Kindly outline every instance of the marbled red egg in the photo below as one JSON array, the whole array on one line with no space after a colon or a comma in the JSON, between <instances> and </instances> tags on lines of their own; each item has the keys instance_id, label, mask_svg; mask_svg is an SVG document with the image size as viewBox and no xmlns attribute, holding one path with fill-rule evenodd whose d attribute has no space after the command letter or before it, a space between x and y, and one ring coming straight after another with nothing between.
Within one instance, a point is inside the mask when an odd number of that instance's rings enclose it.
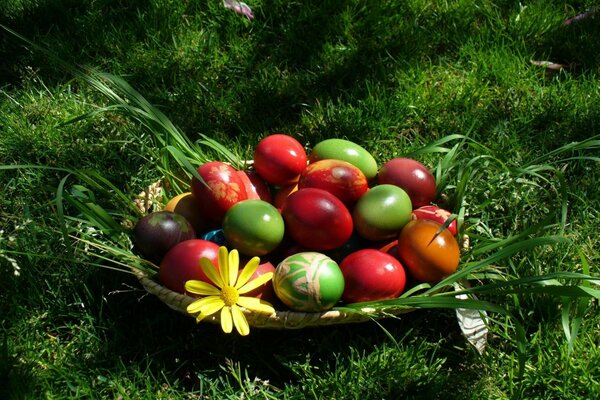
<instances>
[{"instance_id":1,"label":"marbled red egg","mask_svg":"<svg viewBox=\"0 0 600 400\"><path fill-rule=\"evenodd\" d=\"M203 214L209 219L220 224L227 210L237 203L248 198L245 185L235 169L231 166L225 163L217 161L213 161L204 164L198 168L197 172L204 181L204 183L199 180L195 177L192 178L191 186L192 192Z\"/></svg>"}]
</instances>

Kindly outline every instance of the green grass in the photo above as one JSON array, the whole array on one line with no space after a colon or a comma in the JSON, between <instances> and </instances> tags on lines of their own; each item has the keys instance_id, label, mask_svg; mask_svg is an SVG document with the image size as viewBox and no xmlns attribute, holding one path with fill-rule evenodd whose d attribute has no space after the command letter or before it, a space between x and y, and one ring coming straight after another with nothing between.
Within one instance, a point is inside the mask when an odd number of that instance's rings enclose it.
<instances>
[{"instance_id":1,"label":"green grass","mask_svg":"<svg viewBox=\"0 0 600 400\"><path fill-rule=\"evenodd\" d=\"M122 76L194 142L207 134L249 159L258 140L267 133L288 132L310 146L327 137L345 137L363 145L380 161L410 153L433 141L455 134L467 135L482 146L462 147L457 159L466 160L485 154L493 156L472 170L465 193L465 226L474 245L512 237L543 221L548 235L565 235L571 242L542 247L498 262L495 266L510 277L525 277L562 271L584 272L585 263L596 277L600 260L597 222L600 208L598 160L567 158L599 156L597 147L544 156L551 151L600 134L600 14L567 27L562 21L594 6L594 2L516 2L340 1L248 1L257 16L251 23L220 6L222 2L11 0L0 6L0 22L71 64L98 69ZM571 351L562 328L562 298L546 295L492 295L489 299L509 308L524 327L528 341L524 374L520 378L515 330L496 313L487 350L481 357L461 336L453 310L421 310L381 322L384 329L375 323L290 331L253 330L248 338L222 334L218 328L177 314L144 292L132 276L79 264L64 240L55 199L66 169L96 171L127 194L135 194L161 176L158 144L139 123L114 111L63 124L111 104L109 99L46 55L0 29L0 163L46 166L57 169L2 169L0 177L0 398L387 398L592 399L600 396L600 320L597 301L584 302L570 317L583 321ZM572 68L551 76L530 60L559 62ZM417 155L433 169L445 156L439 152ZM118 201L114 194L96 192L97 201L109 209ZM448 191L452 193L458 171L451 171ZM76 210L67 202L65 213L76 216ZM83 183L71 175L65 184ZM553 167L536 174L536 165Z\"/></svg>"}]
</instances>

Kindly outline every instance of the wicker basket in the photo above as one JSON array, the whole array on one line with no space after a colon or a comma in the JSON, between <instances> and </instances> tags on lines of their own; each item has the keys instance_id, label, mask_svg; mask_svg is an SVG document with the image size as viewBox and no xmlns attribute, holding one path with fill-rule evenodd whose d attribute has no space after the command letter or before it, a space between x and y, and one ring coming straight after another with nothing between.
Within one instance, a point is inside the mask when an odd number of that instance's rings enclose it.
<instances>
[{"instance_id":1,"label":"wicker basket","mask_svg":"<svg viewBox=\"0 0 600 400\"><path fill-rule=\"evenodd\" d=\"M384 313L380 310L364 308L360 312L347 312L335 309L322 312L313 313L277 310L271 315L254 312L244 309L243 310L249 325L256 328L285 329L298 329L310 327L367 322L376 319L404 314L415 310L415 308L401 307L391 307L386 309ZM159 283L140 270L133 270L138 279L147 292L155 296L172 309L183 314L195 317L187 312L187 306L193 302L196 298L170 290ZM160 210L160 198L163 185L163 181L158 181L149 186L145 191L137 195L134 202L143 214ZM211 323L220 324L219 313L215 313L202 320ZM466 244L468 248L468 239Z\"/></svg>"},{"instance_id":2,"label":"wicker basket","mask_svg":"<svg viewBox=\"0 0 600 400\"><path fill-rule=\"evenodd\" d=\"M270 315L258 313L243 309L246 318L250 326L256 328L281 329L299 329L309 327L366 322L375 319L370 312L375 310L363 309L364 313L346 312L335 310L331 310L318 313L297 312L276 310L276 312ZM147 292L155 296L172 309L183 314L193 316L187 313L187 306L197 299L171 290L161 285L141 271L135 270L138 279ZM399 315L413 311L413 308L394 308L386 312L386 316ZM202 322L220 323L219 312L205 318Z\"/></svg>"}]
</instances>

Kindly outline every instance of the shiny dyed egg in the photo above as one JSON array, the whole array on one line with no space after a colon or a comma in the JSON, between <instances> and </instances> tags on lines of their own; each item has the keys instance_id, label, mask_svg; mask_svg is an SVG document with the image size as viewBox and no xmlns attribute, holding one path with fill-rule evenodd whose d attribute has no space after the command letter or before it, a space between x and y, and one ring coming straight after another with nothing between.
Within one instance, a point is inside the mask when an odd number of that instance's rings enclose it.
<instances>
[{"instance_id":1,"label":"shiny dyed egg","mask_svg":"<svg viewBox=\"0 0 600 400\"><path fill-rule=\"evenodd\" d=\"M383 165L378 174L377 179L378 184L392 184L400 187L406 191L411 199L412 205L415 208L426 205L434 201L436 194L436 182L434 177L425 165L416 160L407 158L395 158L388 161Z\"/></svg>"},{"instance_id":2,"label":"shiny dyed egg","mask_svg":"<svg viewBox=\"0 0 600 400\"><path fill-rule=\"evenodd\" d=\"M282 208L282 215L284 219L287 231L291 238L299 244L313 250L331 250L344 244L352 236L353 227L352 216L344 204L336 197L325 190L314 188L304 188L292 193L285 201Z\"/></svg>"},{"instance_id":3,"label":"shiny dyed egg","mask_svg":"<svg viewBox=\"0 0 600 400\"><path fill-rule=\"evenodd\" d=\"M344 277L337 263L325 255L317 252L303 252L288 257L278 264L273 279L273 287L277 296L286 306L295 311L312 312L320 312L332 308L340 299L344 291Z\"/></svg>"},{"instance_id":4,"label":"shiny dyed egg","mask_svg":"<svg viewBox=\"0 0 600 400\"><path fill-rule=\"evenodd\" d=\"M211 230L204 233L200 236L200 239L206 240L215 243L220 246L224 246L226 245L226 241L222 227L217 229Z\"/></svg>"},{"instance_id":5,"label":"shiny dyed egg","mask_svg":"<svg viewBox=\"0 0 600 400\"><path fill-rule=\"evenodd\" d=\"M267 182L274 185L289 185L297 181L301 172L305 168L307 161L307 156L303 146L294 138L288 135L282 134L273 134L266 137L259 142L255 148L254 155L254 167L257 173Z\"/></svg>"},{"instance_id":6,"label":"shiny dyed egg","mask_svg":"<svg viewBox=\"0 0 600 400\"><path fill-rule=\"evenodd\" d=\"M198 205L191 192L186 192L176 196L169 200L164 209L164 211L171 211L183 216L185 218L191 223L197 233L203 232L210 227L210 223L202 213Z\"/></svg>"},{"instance_id":7,"label":"shiny dyed egg","mask_svg":"<svg viewBox=\"0 0 600 400\"><path fill-rule=\"evenodd\" d=\"M193 239L179 243L169 250L162 260L158 274L159 280L164 286L173 291L180 293L185 293L185 282L189 280L199 280L211 283L200 267L200 259L204 257L208 258L218 270L218 253L219 245L209 241L198 239Z\"/></svg>"},{"instance_id":8,"label":"shiny dyed egg","mask_svg":"<svg viewBox=\"0 0 600 400\"><path fill-rule=\"evenodd\" d=\"M303 171L300 176L298 183L298 188L319 188L327 191L331 193L339 199L348 207L352 207L361 196L369 190L367 179L360 169L353 165L345 161L333 159L325 159L309 164Z\"/></svg>"},{"instance_id":9,"label":"shiny dyed egg","mask_svg":"<svg viewBox=\"0 0 600 400\"><path fill-rule=\"evenodd\" d=\"M452 214L448 211L439 207L431 205L426 205L413 210L413 219L422 220L430 220L438 223L443 225L448 219ZM447 228L455 237L457 234L457 220L455 219L450 222Z\"/></svg>"},{"instance_id":10,"label":"shiny dyed egg","mask_svg":"<svg viewBox=\"0 0 600 400\"><path fill-rule=\"evenodd\" d=\"M441 228L441 224L428 220L412 220L402 230L398 239L398 257L411 276L420 281L435 283L450 275L456 271L458 267L460 256L459 246L455 238L449 230Z\"/></svg>"},{"instance_id":11,"label":"shiny dyed egg","mask_svg":"<svg viewBox=\"0 0 600 400\"><path fill-rule=\"evenodd\" d=\"M223 232L226 240L230 247L237 249L241 253L250 256L262 256L267 254L276 248L282 241L284 234L284 222L282 217L278 210L272 205L262 200L244 200L232 206L227 212L223 220Z\"/></svg>"},{"instance_id":12,"label":"shiny dyed egg","mask_svg":"<svg viewBox=\"0 0 600 400\"><path fill-rule=\"evenodd\" d=\"M309 160L311 163L325 159L333 159L345 161L357 167L361 170L368 180L373 179L377 173L377 163L371 154L361 146L351 141L343 139L333 138L322 141L315 145L310 154Z\"/></svg>"},{"instance_id":13,"label":"shiny dyed egg","mask_svg":"<svg viewBox=\"0 0 600 400\"><path fill-rule=\"evenodd\" d=\"M342 298L344 302L351 303L371 301L389 299L398 297L404 290L406 283L406 275L403 267L399 260L388 254L375 249L363 249L350 254L341 262L340 267L344 277L345 287Z\"/></svg>"},{"instance_id":14,"label":"shiny dyed egg","mask_svg":"<svg viewBox=\"0 0 600 400\"><path fill-rule=\"evenodd\" d=\"M385 184L373 187L358 200L353 210L353 220L357 233L366 239L373 241L382 241L389 240L396 237L405 224L411 220L412 212L411 200L406 192L398 186Z\"/></svg>"},{"instance_id":15,"label":"shiny dyed egg","mask_svg":"<svg viewBox=\"0 0 600 400\"><path fill-rule=\"evenodd\" d=\"M134 244L144 258L158 264L169 250L177 244L183 241L195 238L195 232L190 222L180 215L170 211L158 211L146 215L137 222L133 232Z\"/></svg>"},{"instance_id":16,"label":"shiny dyed egg","mask_svg":"<svg viewBox=\"0 0 600 400\"><path fill-rule=\"evenodd\" d=\"M203 164L199 167L197 171L199 175L204 181L204 183L199 180L195 177L192 178L191 189L203 215L214 222L220 223L229 208L240 201L247 199L247 194L244 183L234 168L224 162L216 161Z\"/></svg>"}]
</instances>

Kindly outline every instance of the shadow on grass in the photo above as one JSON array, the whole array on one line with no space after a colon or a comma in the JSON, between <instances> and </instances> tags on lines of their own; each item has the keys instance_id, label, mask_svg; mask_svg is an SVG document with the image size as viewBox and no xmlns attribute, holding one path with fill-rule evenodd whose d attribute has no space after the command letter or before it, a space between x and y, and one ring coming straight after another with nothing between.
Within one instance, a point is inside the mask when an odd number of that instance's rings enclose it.
<instances>
[{"instance_id":1,"label":"shadow on grass","mask_svg":"<svg viewBox=\"0 0 600 400\"><path fill-rule=\"evenodd\" d=\"M241 337L236 334L224 334L219 326L203 323L197 325L193 319L170 309L156 298L141 291L107 294L130 286L139 287L137 282L110 271L99 271L91 276L92 294L97 298L106 297L103 307L96 305L93 311L107 335L101 349L90 361L91 365L109 371L117 364L147 366L153 377L165 376L171 386L188 391L196 391L208 383L226 380L235 388L236 384L231 368L239 367L251 381L256 377L281 389L314 379L321 380L318 384L335 392L340 384L337 369L352 369L358 355L370 354L379 349L380 357L385 357L388 351L397 351L400 362L418 364L418 369L407 376L397 387L387 387L387 396L437 393L452 375L444 371L448 369L460 370L459 366L468 363L474 352L467 347L457 325L454 313L443 311L420 311L404 315L399 319L381 320L381 325L369 323L289 330L252 329L249 336ZM382 362L380 367L383 373L382 380L390 379L388 375L397 369ZM428 343L427 349L418 354L410 350L414 343ZM396 338L398 349L381 327ZM365 377L365 384L373 384L375 377ZM435 370L439 359L443 368ZM441 326L452 327L440 330Z\"/></svg>"}]
</instances>

